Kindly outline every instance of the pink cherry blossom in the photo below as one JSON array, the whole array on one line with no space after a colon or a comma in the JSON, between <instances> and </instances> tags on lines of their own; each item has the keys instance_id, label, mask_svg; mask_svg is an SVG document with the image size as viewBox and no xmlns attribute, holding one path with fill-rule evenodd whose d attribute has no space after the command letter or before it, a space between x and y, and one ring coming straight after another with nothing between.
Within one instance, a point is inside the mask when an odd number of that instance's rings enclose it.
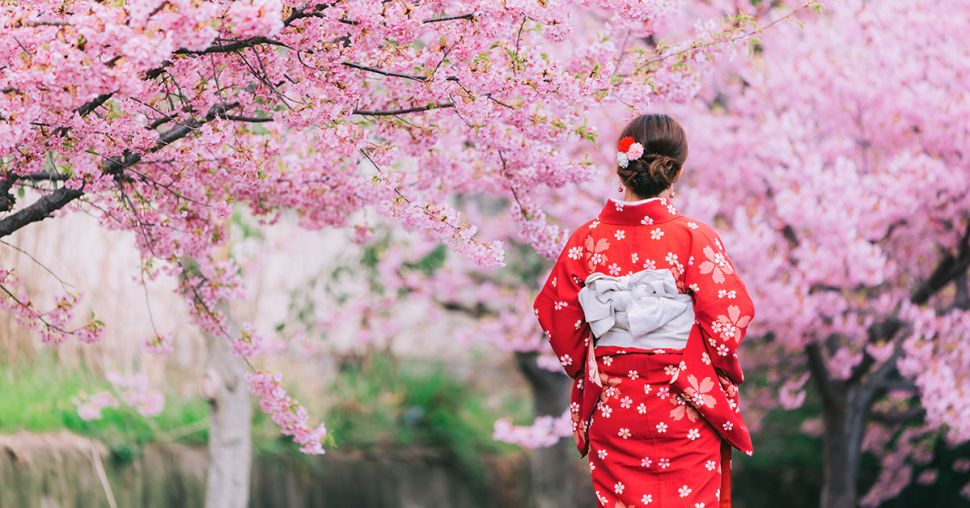
<instances>
[{"instance_id":1,"label":"pink cherry blossom","mask_svg":"<svg viewBox=\"0 0 970 508\"><path fill-rule=\"evenodd\" d=\"M143 416L148 417L158 416L164 408L165 397L161 391L151 388L148 378L145 374L125 375L115 372L107 372L106 377L120 393L122 401Z\"/></svg>"},{"instance_id":2,"label":"pink cherry blossom","mask_svg":"<svg viewBox=\"0 0 970 508\"><path fill-rule=\"evenodd\" d=\"M755 64L725 64L707 79L696 103L669 107L683 123L691 141L689 168L676 194L685 211L700 220L719 224L732 259L719 258L715 248L694 262L714 277L735 266L744 275L761 317L748 332L771 340L751 339L744 359L746 370L762 369L781 390L742 386L750 407L801 407L807 389L824 400L823 410L862 411L861 431L869 432L884 420L885 446L872 446L884 470L861 502L871 507L897 495L920 474L919 456L935 449L934 439L953 446L970 440L970 377L968 341L967 279L970 164L954 147L970 143L970 131L961 119L970 115L966 92L970 67L959 33L968 28L968 4L957 1L935 2L927 9L902 0L875 3L854 0L826 5L821 17L805 23L803 29L779 23L761 37ZM843 396L866 392L863 405ZM846 431L828 427L828 434Z\"/></svg>"},{"instance_id":3,"label":"pink cherry blossom","mask_svg":"<svg viewBox=\"0 0 970 508\"><path fill-rule=\"evenodd\" d=\"M80 397L76 402L78 416L82 419L88 421L99 420L102 416L102 411L106 408L111 408L118 407L118 402L111 393L102 391L88 397Z\"/></svg>"},{"instance_id":4,"label":"pink cherry blossom","mask_svg":"<svg viewBox=\"0 0 970 508\"><path fill-rule=\"evenodd\" d=\"M529 245L543 256L553 256L569 233L560 221L565 205L556 195L578 184L596 185L595 155L600 131L599 112L691 99L718 63L745 53L756 29L718 13L659 48L651 37L679 13L680 1L500 2L477 0L447 2L299 2L275 0L192 0L109 2L39 0L1 4L0 153L5 168L0 183L0 237L6 237L39 221L81 211L95 216L106 229L128 231L142 254L142 275L173 277L194 321L208 332L231 341L238 355L256 355L260 339L248 332L229 337L229 319L217 306L246 294L244 274L225 253L233 235L234 213L243 208L264 225L291 216L307 229L356 227L358 216L378 215L445 245L485 271L504 266L507 245ZM14 273L0 269L0 304L47 344L57 345L72 337L86 343L96 341L107 325L78 307L82 296L68 291L53 302L33 301ZM294 423L272 402L267 407L306 450L317 454L325 430ZM134 403L148 414L159 410L162 398L135 387ZM258 376L254 384L266 401L275 391L273 377ZM883 270L877 258L858 271L868 281ZM147 341L154 352L169 349L165 335ZM931 168L933 159L914 155L917 166Z\"/></svg>"},{"instance_id":5,"label":"pink cherry blossom","mask_svg":"<svg viewBox=\"0 0 970 508\"><path fill-rule=\"evenodd\" d=\"M269 374L265 372L257 372L246 376L250 392L258 398L261 409L278 425L284 435L292 436L295 442L300 445L300 450L307 454L324 454L323 441L326 435L326 427L322 424L312 428L308 423L308 417L305 409L297 402L290 397L280 383L282 379L281 374Z\"/></svg>"},{"instance_id":6,"label":"pink cherry blossom","mask_svg":"<svg viewBox=\"0 0 970 508\"><path fill-rule=\"evenodd\" d=\"M546 416L537 417L531 425L525 426L513 425L510 420L505 418L495 421L493 437L497 440L528 448L534 448L551 446L561 439L572 435L572 425L569 413L567 412L558 417Z\"/></svg>"},{"instance_id":7,"label":"pink cherry blossom","mask_svg":"<svg viewBox=\"0 0 970 508\"><path fill-rule=\"evenodd\" d=\"M159 355L165 355L169 353L173 350L173 339L171 335L167 334L160 334L152 337L145 341L145 345L148 350L154 354Z\"/></svg>"}]
</instances>

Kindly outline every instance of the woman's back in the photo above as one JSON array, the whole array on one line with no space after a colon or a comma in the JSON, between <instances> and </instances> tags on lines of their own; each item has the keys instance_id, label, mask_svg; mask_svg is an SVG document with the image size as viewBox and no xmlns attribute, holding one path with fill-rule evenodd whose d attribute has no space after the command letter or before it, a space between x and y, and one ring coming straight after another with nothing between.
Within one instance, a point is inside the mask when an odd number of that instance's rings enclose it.
<instances>
[{"instance_id":1,"label":"woman's back","mask_svg":"<svg viewBox=\"0 0 970 508\"><path fill-rule=\"evenodd\" d=\"M590 273L599 272L614 276L627 275L645 269L659 270L664 269L670 270L677 284L678 291L686 293L684 282L685 264L688 259L692 236L691 231L700 228L699 223L680 215L668 200L660 198L630 203L611 199L597 217L589 221L575 231L574 236L582 237L582 256ZM570 250L570 256L581 254L577 250Z\"/></svg>"},{"instance_id":2,"label":"woman's back","mask_svg":"<svg viewBox=\"0 0 970 508\"><path fill-rule=\"evenodd\" d=\"M629 201L608 200L598 216L573 231L533 305L540 325L567 374L574 379L570 408L574 437L581 454L589 453L594 489L601 506L729 506L730 446L752 453L751 439L740 412L737 385L744 381L737 350L754 315L753 305L717 234L709 226L679 214L670 200L673 183L680 177L687 152L685 135L677 123L665 115L642 115L626 126L618 144L618 172Z\"/></svg>"},{"instance_id":3,"label":"woman's back","mask_svg":"<svg viewBox=\"0 0 970 508\"><path fill-rule=\"evenodd\" d=\"M629 275L642 270L668 270L672 273L678 292L691 295L696 322L714 342L706 344L713 349L710 360L734 385L744 382L736 351L743 332L754 315L754 308L743 282L734 269L719 237L710 226L681 215L668 199L654 198L631 203L610 199L598 215L575 230L571 236L546 284L536 300L537 304L546 297L551 301L550 311L565 322L586 324L586 317L579 305L569 306L570 301L578 301L578 295L590 274L599 273L615 276ZM563 346L570 351L560 354L560 359L573 377L581 366L572 361L585 355L576 345L584 347L588 344L565 338ZM548 336L551 332L539 314L540 321ZM576 333L583 327L574 326Z\"/></svg>"}]
</instances>

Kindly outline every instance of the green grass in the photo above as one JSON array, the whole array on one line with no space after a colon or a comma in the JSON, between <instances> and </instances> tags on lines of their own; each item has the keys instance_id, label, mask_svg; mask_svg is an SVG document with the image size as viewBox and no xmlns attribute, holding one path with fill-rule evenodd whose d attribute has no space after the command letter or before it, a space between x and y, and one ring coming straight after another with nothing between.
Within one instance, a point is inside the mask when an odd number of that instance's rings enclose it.
<instances>
[{"instance_id":1,"label":"green grass","mask_svg":"<svg viewBox=\"0 0 970 508\"><path fill-rule=\"evenodd\" d=\"M54 358L39 358L31 364L5 369L0 376L0 432L11 433L19 431L48 432L63 430L104 441L113 449L125 450L151 442L177 442L191 444L205 444L207 437L208 406L200 399L184 400L167 395L164 411L156 417L146 418L127 406L104 409L101 420L87 421L80 418L73 400L80 395L112 389L104 377L86 371L69 369L56 365Z\"/></svg>"},{"instance_id":2,"label":"green grass","mask_svg":"<svg viewBox=\"0 0 970 508\"><path fill-rule=\"evenodd\" d=\"M437 453L454 461L473 477L482 478L486 457L518 449L492 440L493 421L500 416L511 415L518 420L529 419L528 402L506 398L498 408L488 406L484 390L474 388L451 373L439 362L395 359L389 355L374 355L346 365L329 392L335 401L323 418L338 448L371 452L422 450ZM184 398L167 394L164 411L156 417L146 418L123 404L117 408L105 408L100 419L93 421L82 420L73 401L79 395L113 390L103 375L59 365L53 356L43 356L30 363L4 369L0 374L0 433L68 431L105 442L111 449L115 459L123 461L135 455L145 444L174 442L204 446L208 437L208 405L198 397ZM254 404L253 445L256 453L302 457L291 438L280 435L277 427ZM318 406L311 400L304 400L295 393L310 409Z\"/></svg>"}]
</instances>

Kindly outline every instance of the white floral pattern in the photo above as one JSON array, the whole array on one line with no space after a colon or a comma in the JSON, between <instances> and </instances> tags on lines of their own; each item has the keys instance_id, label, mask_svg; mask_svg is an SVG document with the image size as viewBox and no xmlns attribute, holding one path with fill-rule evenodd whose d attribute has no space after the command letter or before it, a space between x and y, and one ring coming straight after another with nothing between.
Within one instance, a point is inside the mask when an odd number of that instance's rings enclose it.
<instances>
[{"instance_id":1,"label":"white floral pattern","mask_svg":"<svg viewBox=\"0 0 970 508\"><path fill-rule=\"evenodd\" d=\"M569 411L577 445L583 452L595 430L598 442L590 464L598 500L609 508L643 506L658 499L680 499L678 506L717 506L716 482L701 484L699 478L721 473L716 448L699 460L675 452L685 446L704 446L722 439L747 452L751 443L739 411L737 384L743 381L736 351L754 314L753 306L716 233L706 224L680 216L668 199L616 207L608 203L596 219L577 229L571 236L534 305L541 325L566 372L576 380ZM679 292L692 295L697 326L681 359L646 368L643 363L624 362L623 357L641 357L641 351L617 349L588 360L589 328L575 297L589 273L626 274L643 268L672 270ZM624 464L638 466L639 474L670 474L670 485L656 490L626 473ZM651 440L651 436L677 444L673 449ZM596 458L607 447L621 455ZM670 351L658 349L649 353L660 358ZM632 457L622 450L636 450Z\"/></svg>"}]
</instances>

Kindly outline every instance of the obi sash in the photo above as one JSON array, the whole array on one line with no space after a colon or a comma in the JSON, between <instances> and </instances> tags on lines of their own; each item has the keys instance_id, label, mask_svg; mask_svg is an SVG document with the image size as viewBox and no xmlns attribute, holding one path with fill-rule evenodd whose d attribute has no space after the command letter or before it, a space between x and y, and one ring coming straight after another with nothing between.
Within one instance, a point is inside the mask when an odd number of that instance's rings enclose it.
<instances>
[{"instance_id":1,"label":"obi sash","mask_svg":"<svg viewBox=\"0 0 970 508\"><path fill-rule=\"evenodd\" d=\"M684 347L695 320L692 300L689 295L678 293L673 275L668 269L658 270L646 269L626 276L612 277L596 272L587 277L584 287L579 291L578 298L586 319L589 324L597 346L620 346L647 349L661 348L680 349Z\"/></svg>"},{"instance_id":2,"label":"obi sash","mask_svg":"<svg viewBox=\"0 0 970 508\"><path fill-rule=\"evenodd\" d=\"M571 398L574 435L580 454L584 457L588 451L588 426L603 389L596 357L597 348L603 354L635 354L656 351L683 351L679 363L672 366L671 388L691 404L694 409L710 423L727 443L749 454L752 450L750 436L739 410L737 388L732 385L725 387L724 380L709 362L702 361L707 352L700 326L696 326L691 296L678 293L672 273L668 270L644 270L622 277L610 277L598 272L590 275L579 293L579 301L595 339L588 340L584 371L575 381ZM699 380L714 380L707 407L696 395ZM652 355L645 354L644 360L649 362Z\"/></svg>"}]
</instances>

